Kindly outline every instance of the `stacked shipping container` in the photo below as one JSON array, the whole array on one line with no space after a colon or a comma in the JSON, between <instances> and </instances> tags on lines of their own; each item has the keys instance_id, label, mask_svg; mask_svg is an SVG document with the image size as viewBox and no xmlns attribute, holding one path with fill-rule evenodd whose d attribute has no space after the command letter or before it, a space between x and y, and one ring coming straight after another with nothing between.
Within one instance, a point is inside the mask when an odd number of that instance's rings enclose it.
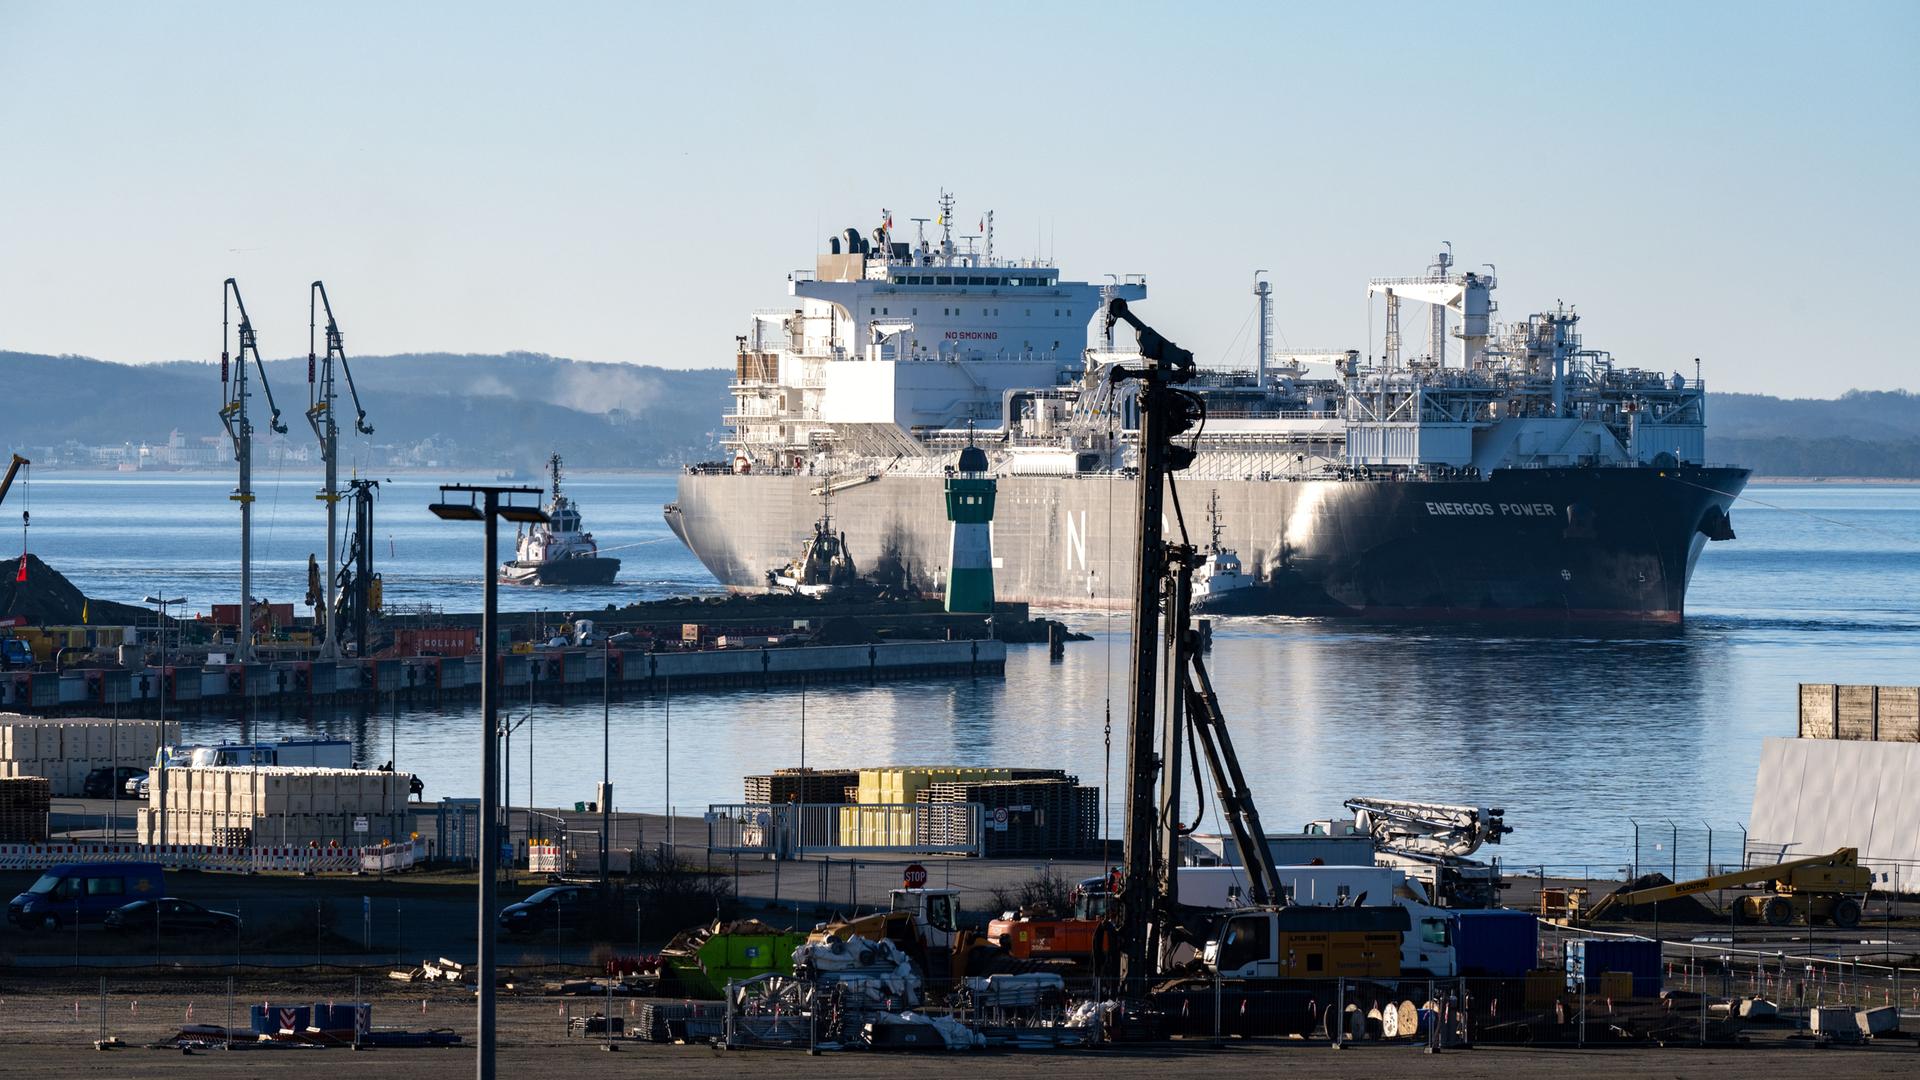
<instances>
[{"instance_id":1,"label":"stacked shipping container","mask_svg":"<svg viewBox=\"0 0 1920 1080\"><path fill-rule=\"evenodd\" d=\"M173 768L165 771L165 793L158 805L139 811L137 835L141 843L203 844L220 846L337 844L355 846L405 840L411 831L407 809L411 778L408 774L369 770L280 767ZM162 786L156 781L152 786L157 794ZM364 818L366 831L356 828Z\"/></svg>"},{"instance_id":2,"label":"stacked shipping container","mask_svg":"<svg viewBox=\"0 0 1920 1080\"><path fill-rule=\"evenodd\" d=\"M179 724L149 720L45 719L8 714L0 716L0 778L20 776L46 777L54 797L81 797L85 778L94 768L151 765L158 746L178 742Z\"/></svg>"}]
</instances>

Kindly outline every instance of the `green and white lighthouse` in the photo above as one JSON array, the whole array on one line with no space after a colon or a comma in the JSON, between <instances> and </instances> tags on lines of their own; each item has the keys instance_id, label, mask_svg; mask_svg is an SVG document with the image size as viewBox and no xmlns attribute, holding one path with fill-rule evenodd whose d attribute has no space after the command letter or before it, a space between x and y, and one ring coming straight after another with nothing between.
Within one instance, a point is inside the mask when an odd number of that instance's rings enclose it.
<instances>
[{"instance_id":1,"label":"green and white lighthouse","mask_svg":"<svg viewBox=\"0 0 1920 1080\"><path fill-rule=\"evenodd\" d=\"M957 465L948 469L945 480L946 514L951 524L950 554L944 606L948 612L991 613L994 602L993 565L991 530L996 490L986 452L970 444L960 452Z\"/></svg>"}]
</instances>

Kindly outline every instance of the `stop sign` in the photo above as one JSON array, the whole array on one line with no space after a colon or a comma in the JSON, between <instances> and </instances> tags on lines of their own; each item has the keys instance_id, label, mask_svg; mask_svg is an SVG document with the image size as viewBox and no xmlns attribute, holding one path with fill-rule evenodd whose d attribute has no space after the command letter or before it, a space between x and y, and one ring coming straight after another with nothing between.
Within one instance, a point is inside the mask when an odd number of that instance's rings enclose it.
<instances>
[{"instance_id":1,"label":"stop sign","mask_svg":"<svg viewBox=\"0 0 1920 1080\"><path fill-rule=\"evenodd\" d=\"M922 864L914 863L905 868L903 876L903 885L907 888L923 888L928 882L928 872Z\"/></svg>"}]
</instances>

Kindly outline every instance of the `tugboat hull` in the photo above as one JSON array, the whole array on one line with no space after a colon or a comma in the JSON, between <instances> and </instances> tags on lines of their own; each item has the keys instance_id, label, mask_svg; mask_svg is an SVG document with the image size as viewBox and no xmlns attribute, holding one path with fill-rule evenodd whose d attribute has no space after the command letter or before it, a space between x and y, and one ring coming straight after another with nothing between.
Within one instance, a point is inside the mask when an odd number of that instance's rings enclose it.
<instances>
[{"instance_id":1,"label":"tugboat hull","mask_svg":"<svg viewBox=\"0 0 1920 1080\"><path fill-rule=\"evenodd\" d=\"M501 584L536 586L603 586L613 583L621 564L618 558L592 557L580 557L533 563L509 562L503 567L499 580Z\"/></svg>"}]
</instances>

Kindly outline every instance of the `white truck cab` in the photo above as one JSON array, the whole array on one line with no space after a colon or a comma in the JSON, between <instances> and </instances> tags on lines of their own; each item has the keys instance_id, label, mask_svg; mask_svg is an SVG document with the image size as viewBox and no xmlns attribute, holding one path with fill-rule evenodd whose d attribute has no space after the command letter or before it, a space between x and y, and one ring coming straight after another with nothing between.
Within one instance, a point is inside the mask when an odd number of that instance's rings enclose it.
<instances>
[{"instance_id":1,"label":"white truck cab","mask_svg":"<svg viewBox=\"0 0 1920 1080\"><path fill-rule=\"evenodd\" d=\"M1286 895L1283 902L1308 907L1360 907L1397 906L1406 910L1412 924L1403 937L1400 965L1403 974L1445 977L1457 974L1457 961L1450 934L1451 916L1447 910L1433 905L1421 885L1398 868L1370 866L1281 866L1276 868ZM1243 866L1179 867L1176 871L1176 902L1186 906L1228 910L1245 907L1252 902L1250 872Z\"/></svg>"},{"instance_id":2,"label":"white truck cab","mask_svg":"<svg viewBox=\"0 0 1920 1080\"><path fill-rule=\"evenodd\" d=\"M890 911L912 913L923 930L925 941L929 947L950 948L958 926L958 889L923 887L894 889L889 892Z\"/></svg>"}]
</instances>

